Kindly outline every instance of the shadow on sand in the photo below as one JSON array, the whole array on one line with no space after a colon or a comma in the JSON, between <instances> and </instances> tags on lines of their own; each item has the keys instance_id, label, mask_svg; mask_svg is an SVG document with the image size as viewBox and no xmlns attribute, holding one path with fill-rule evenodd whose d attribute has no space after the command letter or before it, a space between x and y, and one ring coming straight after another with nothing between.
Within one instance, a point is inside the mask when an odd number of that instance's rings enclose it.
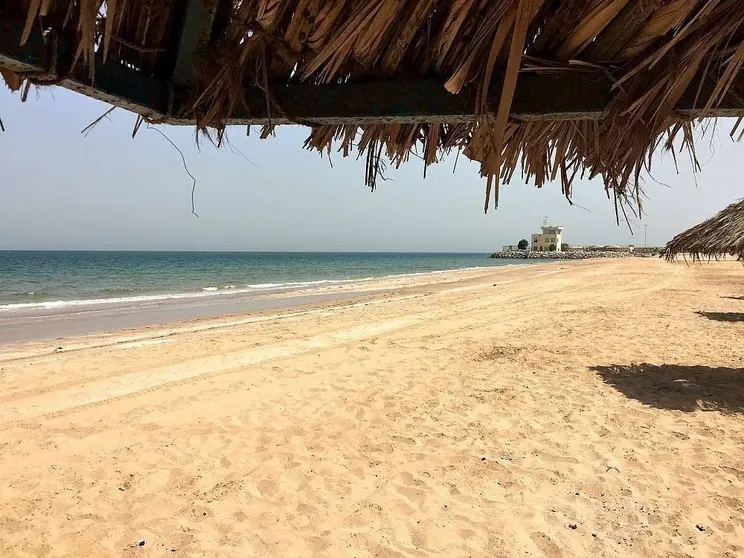
<instances>
[{"instance_id":1,"label":"shadow on sand","mask_svg":"<svg viewBox=\"0 0 744 558\"><path fill-rule=\"evenodd\" d=\"M700 311L695 313L699 315L706 318L717 321L730 322L744 322L744 313L736 312L708 312Z\"/></svg>"},{"instance_id":2,"label":"shadow on sand","mask_svg":"<svg viewBox=\"0 0 744 558\"><path fill-rule=\"evenodd\" d=\"M639 364L629 365L596 366L591 369L600 375L604 381L628 397L657 408L690 412L697 410L716 410L726 413L744 413L744 368Z\"/></svg>"},{"instance_id":3,"label":"shadow on sand","mask_svg":"<svg viewBox=\"0 0 744 558\"><path fill-rule=\"evenodd\" d=\"M723 298L733 300L735 300L744 301L744 296L724 296L720 298Z\"/></svg>"}]
</instances>

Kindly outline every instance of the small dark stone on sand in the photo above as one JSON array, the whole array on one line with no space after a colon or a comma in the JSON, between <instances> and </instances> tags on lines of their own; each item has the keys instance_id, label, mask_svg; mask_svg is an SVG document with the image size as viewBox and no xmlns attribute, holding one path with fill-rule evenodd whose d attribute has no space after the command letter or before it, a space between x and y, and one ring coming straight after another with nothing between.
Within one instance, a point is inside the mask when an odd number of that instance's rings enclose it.
<instances>
[{"instance_id":1,"label":"small dark stone on sand","mask_svg":"<svg viewBox=\"0 0 744 558\"><path fill-rule=\"evenodd\" d=\"M203 516L206 516L208 514L205 512L203 512Z\"/></svg>"},{"instance_id":2,"label":"small dark stone on sand","mask_svg":"<svg viewBox=\"0 0 744 558\"><path fill-rule=\"evenodd\" d=\"M147 541L143 540L138 543L138 544L141 548L143 546L147 543L145 542Z\"/></svg>"},{"instance_id":3,"label":"small dark stone on sand","mask_svg":"<svg viewBox=\"0 0 744 558\"><path fill-rule=\"evenodd\" d=\"M706 531L706 529L704 525L698 524L697 523L696 527L699 531L704 532Z\"/></svg>"},{"instance_id":4,"label":"small dark stone on sand","mask_svg":"<svg viewBox=\"0 0 744 558\"><path fill-rule=\"evenodd\" d=\"M123 487L119 487L119 491L125 491L125 488Z\"/></svg>"},{"instance_id":5,"label":"small dark stone on sand","mask_svg":"<svg viewBox=\"0 0 744 558\"><path fill-rule=\"evenodd\" d=\"M596 533L592 533L592 537L596 537L595 538L597 537Z\"/></svg>"},{"instance_id":6,"label":"small dark stone on sand","mask_svg":"<svg viewBox=\"0 0 744 558\"><path fill-rule=\"evenodd\" d=\"M482 458L481 456L481 461L485 461L486 459L486 458L484 455Z\"/></svg>"},{"instance_id":7,"label":"small dark stone on sand","mask_svg":"<svg viewBox=\"0 0 744 558\"><path fill-rule=\"evenodd\" d=\"M576 524L572 523L567 526L571 529L574 530L576 530L578 528Z\"/></svg>"}]
</instances>

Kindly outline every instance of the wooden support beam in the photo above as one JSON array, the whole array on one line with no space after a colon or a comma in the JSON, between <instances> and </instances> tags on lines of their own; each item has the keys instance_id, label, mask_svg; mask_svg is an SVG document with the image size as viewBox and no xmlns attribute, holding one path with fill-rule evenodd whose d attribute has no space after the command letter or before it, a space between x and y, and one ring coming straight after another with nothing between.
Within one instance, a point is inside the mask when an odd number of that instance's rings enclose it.
<instances>
[{"instance_id":1,"label":"wooden support beam","mask_svg":"<svg viewBox=\"0 0 744 558\"><path fill-rule=\"evenodd\" d=\"M242 125L297 124L316 125L406 123L454 123L471 122L474 118L474 93L467 89L458 95L449 94L438 80L395 80L386 82L316 85L311 84L275 85L271 87L272 107L269 115L264 92L258 88L247 88L245 94L246 104L225 123ZM171 115L190 114L179 101L188 98L188 89L158 77L149 75L118 63L97 61L94 84L90 82L88 69L79 68L67 73L72 56L73 43L58 38L59 74L65 76L58 85L151 118L175 125L194 125L193 119L182 119ZM510 115L512 119L529 121L601 119L612 98L611 81L603 73L568 72L564 73L524 73L520 75ZM22 22L0 17L0 66L20 73L49 71L51 34L46 36L36 27L26 45L19 47ZM709 112L709 116L744 116L744 84L743 71L720 106ZM694 80L678 105L678 112L694 118L714 88L713 79L706 79L700 88L699 102L694 103L700 80ZM500 76L490 87L489 105L496 108L501 91ZM184 50L182 61L186 63L188 56Z\"/></svg>"},{"instance_id":2,"label":"wooden support beam","mask_svg":"<svg viewBox=\"0 0 744 558\"><path fill-rule=\"evenodd\" d=\"M23 23L0 16L0 66L23 75L45 76L39 81L45 81L156 120L165 118L172 96L172 90L167 81L154 78L117 62L104 62L99 58L96 62L95 81L91 82L88 69L80 67L70 72L70 67L74 54L74 44L66 38L43 33L36 25L25 45L20 46ZM53 41L57 42L57 68L51 68ZM64 77L56 80L54 73Z\"/></svg>"},{"instance_id":3,"label":"wooden support beam","mask_svg":"<svg viewBox=\"0 0 744 558\"><path fill-rule=\"evenodd\" d=\"M246 105L249 110L241 108L239 113L229 120L230 124L268 125L270 115L272 123L283 124L295 122L332 125L341 124L421 123L461 123L474 121L475 97L473 90L465 90L456 96L447 92L440 80L399 80L392 82L376 82L349 84L299 85L276 86L270 91L276 104L268 115L265 95L259 88L246 89ZM554 74L522 74L519 79L517 93L512 104L511 118L524 120L599 119L611 99L606 77L594 74L576 73L569 76ZM489 103L491 107L497 106L501 92L501 79L496 79L490 88Z\"/></svg>"},{"instance_id":4,"label":"wooden support beam","mask_svg":"<svg viewBox=\"0 0 744 558\"><path fill-rule=\"evenodd\" d=\"M196 70L195 65L198 55L205 51L212 39L213 27L218 10L225 0L185 0L184 5L183 22L175 54L175 61L171 79L175 84L185 86L193 83L196 76Z\"/></svg>"}]
</instances>

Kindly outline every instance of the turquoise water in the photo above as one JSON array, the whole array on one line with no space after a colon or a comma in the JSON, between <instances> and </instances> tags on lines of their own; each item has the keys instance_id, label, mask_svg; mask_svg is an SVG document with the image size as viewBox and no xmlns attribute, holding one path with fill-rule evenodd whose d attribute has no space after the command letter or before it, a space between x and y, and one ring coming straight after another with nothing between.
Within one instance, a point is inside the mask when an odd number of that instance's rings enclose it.
<instances>
[{"instance_id":1,"label":"turquoise water","mask_svg":"<svg viewBox=\"0 0 744 558\"><path fill-rule=\"evenodd\" d=\"M221 294L261 292L388 276L478 267L524 264L517 260L489 260L486 254L378 253L331 253L119 252L0 251L0 311L28 308L62 308L79 304L105 304L111 302L155 301L181 298L217 296Z\"/></svg>"}]
</instances>

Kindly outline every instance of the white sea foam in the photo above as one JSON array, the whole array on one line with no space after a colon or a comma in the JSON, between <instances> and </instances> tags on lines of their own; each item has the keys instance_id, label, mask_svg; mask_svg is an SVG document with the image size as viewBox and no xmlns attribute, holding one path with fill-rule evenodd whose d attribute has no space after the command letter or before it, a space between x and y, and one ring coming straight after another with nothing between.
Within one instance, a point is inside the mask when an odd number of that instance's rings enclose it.
<instances>
[{"instance_id":1,"label":"white sea foam","mask_svg":"<svg viewBox=\"0 0 744 558\"><path fill-rule=\"evenodd\" d=\"M0 305L0 312L4 312L16 310L45 309L50 310L84 306L100 306L116 304L149 303L172 300L189 299L197 299L221 295L252 294L282 290L290 290L298 288L317 286L329 283L346 283L348 280L321 280L317 281L274 283L250 284L243 288L238 288L234 285L227 285L221 288L215 286L203 287L199 292L153 294L149 295L129 296L87 299L63 300L52 300L40 302L29 302L5 304Z\"/></svg>"},{"instance_id":2,"label":"white sea foam","mask_svg":"<svg viewBox=\"0 0 744 558\"><path fill-rule=\"evenodd\" d=\"M349 278L343 279L325 279L310 281L247 284L244 288L238 288L234 285L226 285L222 287L211 286L205 287L196 292L158 294L70 300L55 300L32 302L13 303L0 305L0 312L7 312L17 310L30 310L34 309L47 310L64 309L70 307L118 305L145 303L155 303L163 301L187 299L198 299L223 295L250 294L259 294L263 292L290 290L315 287L334 284L351 284L367 282L377 279L391 279L411 277L433 274L440 274L458 271L470 271L486 269L490 267L508 267L512 264L497 266L482 266L442 270L387 275L380 277Z\"/></svg>"}]
</instances>

